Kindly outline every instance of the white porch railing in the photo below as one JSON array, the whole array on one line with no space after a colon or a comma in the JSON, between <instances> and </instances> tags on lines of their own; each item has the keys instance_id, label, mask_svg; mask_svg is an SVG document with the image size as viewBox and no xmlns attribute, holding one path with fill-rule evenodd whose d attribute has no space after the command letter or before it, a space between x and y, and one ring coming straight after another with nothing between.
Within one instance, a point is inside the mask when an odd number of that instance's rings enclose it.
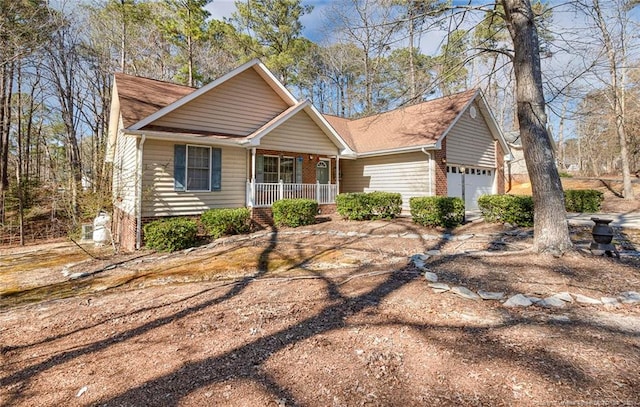
<instances>
[{"instance_id":1,"label":"white porch railing","mask_svg":"<svg viewBox=\"0 0 640 407\"><path fill-rule=\"evenodd\" d=\"M334 204L337 193L337 185L333 184L297 184L278 182L280 183L254 183L247 181L246 191L247 201L247 206L252 207L270 207L276 200L283 199L296 199L300 198L317 200L319 204Z\"/></svg>"}]
</instances>

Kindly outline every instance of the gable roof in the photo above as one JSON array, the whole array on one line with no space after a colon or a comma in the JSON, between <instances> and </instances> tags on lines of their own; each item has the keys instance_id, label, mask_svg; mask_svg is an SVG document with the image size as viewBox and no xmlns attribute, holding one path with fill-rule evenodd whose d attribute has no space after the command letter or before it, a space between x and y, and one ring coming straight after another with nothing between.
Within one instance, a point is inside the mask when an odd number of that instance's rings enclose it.
<instances>
[{"instance_id":1,"label":"gable roof","mask_svg":"<svg viewBox=\"0 0 640 407\"><path fill-rule=\"evenodd\" d=\"M124 127L127 128L158 111L168 105L194 92L195 88L147 78L134 76L120 73L114 75L117 86L117 95L119 99L121 113Z\"/></svg>"},{"instance_id":2,"label":"gable roof","mask_svg":"<svg viewBox=\"0 0 640 407\"><path fill-rule=\"evenodd\" d=\"M460 115L473 101L480 92L474 89L453 95L440 98L355 120L351 120L338 117L325 115L328 121L343 137L351 147L359 154L392 151L400 151L413 148L429 147L433 148L446 134Z\"/></svg>"},{"instance_id":3,"label":"gable roof","mask_svg":"<svg viewBox=\"0 0 640 407\"><path fill-rule=\"evenodd\" d=\"M249 69L254 69L271 88L290 106L294 105L298 102L293 95L286 89L257 58L246 63L200 88L191 92L183 97L174 101L129 127L133 130L138 130L160 118L213 89L232 78Z\"/></svg>"}]
</instances>

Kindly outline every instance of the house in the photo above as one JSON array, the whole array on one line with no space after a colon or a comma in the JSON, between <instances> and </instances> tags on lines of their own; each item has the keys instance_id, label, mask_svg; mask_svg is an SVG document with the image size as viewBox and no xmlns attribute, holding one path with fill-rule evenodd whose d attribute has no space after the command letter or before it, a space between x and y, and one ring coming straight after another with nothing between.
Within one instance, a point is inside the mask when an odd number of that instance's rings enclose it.
<instances>
[{"instance_id":1,"label":"house","mask_svg":"<svg viewBox=\"0 0 640 407\"><path fill-rule=\"evenodd\" d=\"M409 210L409 198L419 196L450 196L464 198L466 210L476 209L479 196L486 194L504 193L504 161L510 159L509 148L480 90L471 90L356 120L352 120L331 116L325 116L357 155L357 159L344 162L341 167L342 175L341 192L366 191L377 191L400 192L403 198L403 210Z\"/></svg>"},{"instance_id":2,"label":"house","mask_svg":"<svg viewBox=\"0 0 640 407\"><path fill-rule=\"evenodd\" d=\"M299 102L275 78L262 63L253 60L199 89L116 73L113 87L107 157L113 166L113 185L114 209L111 231L123 249L140 248L142 224L156 218L174 216L197 216L209 208L253 207L255 216L269 216L268 209L275 200L281 198L316 198L320 204L333 204L338 191L340 158L356 156L322 115L307 101Z\"/></svg>"},{"instance_id":3,"label":"house","mask_svg":"<svg viewBox=\"0 0 640 407\"><path fill-rule=\"evenodd\" d=\"M472 91L358 120L348 120L320 114L309 101L298 101L259 60L253 60L199 89L122 74L115 74L110 117L107 159L113 165L113 199L112 234L121 248L129 250L141 247L143 224L154 219L173 216L197 216L211 208L251 207L253 218L265 220L271 216L270 208L275 200L285 198L308 198L317 200L324 210L331 210L338 192L379 190L402 192L406 208L410 196L448 195L462 196L462 184L466 185L467 196L475 197L477 192L501 192L504 188L500 174L504 152L508 149L480 92Z\"/></svg>"}]
</instances>

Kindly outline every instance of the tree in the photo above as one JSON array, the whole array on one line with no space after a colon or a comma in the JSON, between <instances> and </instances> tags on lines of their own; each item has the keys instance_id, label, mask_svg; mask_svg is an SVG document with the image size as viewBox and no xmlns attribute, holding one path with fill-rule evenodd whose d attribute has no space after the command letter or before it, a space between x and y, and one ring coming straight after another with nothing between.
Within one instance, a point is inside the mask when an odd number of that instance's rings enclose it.
<instances>
[{"instance_id":1,"label":"tree","mask_svg":"<svg viewBox=\"0 0 640 407\"><path fill-rule=\"evenodd\" d=\"M572 246L569 236L562 185L555 162L552 141L547 129L547 118L543 93L539 43L534 14L529 0L500 0L504 10L504 18L513 43L513 61L516 84L517 113L525 160L531 181L534 205L534 251L541 252L563 253Z\"/></svg>"},{"instance_id":2,"label":"tree","mask_svg":"<svg viewBox=\"0 0 640 407\"><path fill-rule=\"evenodd\" d=\"M200 78L194 63L196 56L196 50L197 44L205 38L206 20L210 14L203 8L212 0L164 0L162 4L172 18L166 18L156 19L157 23L161 30L171 42L181 50L180 55L183 62L183 66L180 72L179 80L187 85L193 87Z\"/></svg>"},{"instance_id":3,"label":"tree","mask_svg":"<svg viewBox=\"0 0 640 407\"><path fill-rule=\"evenodd\" d=\"M628 31L627 27L629 18L627 14L629 10L629 3L625 0L613 2L614 6L611 15L606 15L599 0L594 0L586 2L579 2L583 11L591 17L600 36L599 40L606 58L609 77L608 89L606 93L608 105L615 124L616 135L618 139L623 179L623 195L625 199L634 199L634 192L632 187L626 124L627 109L626 104L626 72Z\"/></svg>"},{"instance_id":4,"label":"tree","mask_svg":"<svg viewBox=\"0 0 640 407\"><path fill-rule=\"evenodd\" d=\"M349 0L344 2L334 4L328 14L329 25L338 29L342 37L340 42L356 44L362 51L362 58L361 62L363 77L362 114L366 115L379 112L381 107L386 107L386 104L378 104L374 94L379 93L380 83L380 69L385 57L391 52L391 46L395 35L402 26L402 21L397 19L397 10L388 1L380 0Z\"/></svg>"},{"instance_id":5,"label":"tree","mask_svg":"<svg viewBox=\"0 0 640 407\"><path fill-rule=\"evenodd\" d=\"M22 1L8 0L0 0L0 200L9 185L8 159L9 145L9 134L11 126L11 106L17 63L43 46L49 39L51 32L56 28L48 2L41 0L26 0Z\"/></svg>"},{"instance_id":6,"label":"tree","mask_svg":"<svg viewBox=\"0 0 640 407\"><path fill-rule=\"evenodd\" d=\"M248 0L235 2L237 10L230 20L240 35L239 39L250 52L256 57L263 58L265 63L285 86L293 80L293 66L302 58L309 48L309 42L302 37L302 24L300 20L303 15L311 12L312 6L303 6L300 0Z\"/></svg>"},{"instance_id":7,"label":"tree","mask_svg":"<svg viewBox=\"0 0 640 407\"><path fill-rule=\"evenodd\" d=\"M447 40L443 46L440 53L434 60L437 72L439 87L443 95L450 95L466 89L468 72L465 65L468 57L467 54L469 46L467 31L459 29L447 33Z\"/></svg>"}]
</instances>

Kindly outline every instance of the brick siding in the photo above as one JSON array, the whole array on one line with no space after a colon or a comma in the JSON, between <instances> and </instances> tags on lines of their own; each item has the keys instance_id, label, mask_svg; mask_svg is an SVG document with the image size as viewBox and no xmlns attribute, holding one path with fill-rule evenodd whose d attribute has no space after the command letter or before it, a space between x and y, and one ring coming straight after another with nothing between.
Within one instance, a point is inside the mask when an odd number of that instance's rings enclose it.
<instances>
[{"instance_id":1,"label":"brick siding","mask_svg":"<svg viewBox=\"0 0 640 407\"><path fill-rule=\"evenodd\" d=\"M435 151L435 172L436 186L435 190L437 196L448 196L447 175L446 168L447 164L446 159L446 138L441 141L441 149Z\"/></svg>"}]
</instances>

